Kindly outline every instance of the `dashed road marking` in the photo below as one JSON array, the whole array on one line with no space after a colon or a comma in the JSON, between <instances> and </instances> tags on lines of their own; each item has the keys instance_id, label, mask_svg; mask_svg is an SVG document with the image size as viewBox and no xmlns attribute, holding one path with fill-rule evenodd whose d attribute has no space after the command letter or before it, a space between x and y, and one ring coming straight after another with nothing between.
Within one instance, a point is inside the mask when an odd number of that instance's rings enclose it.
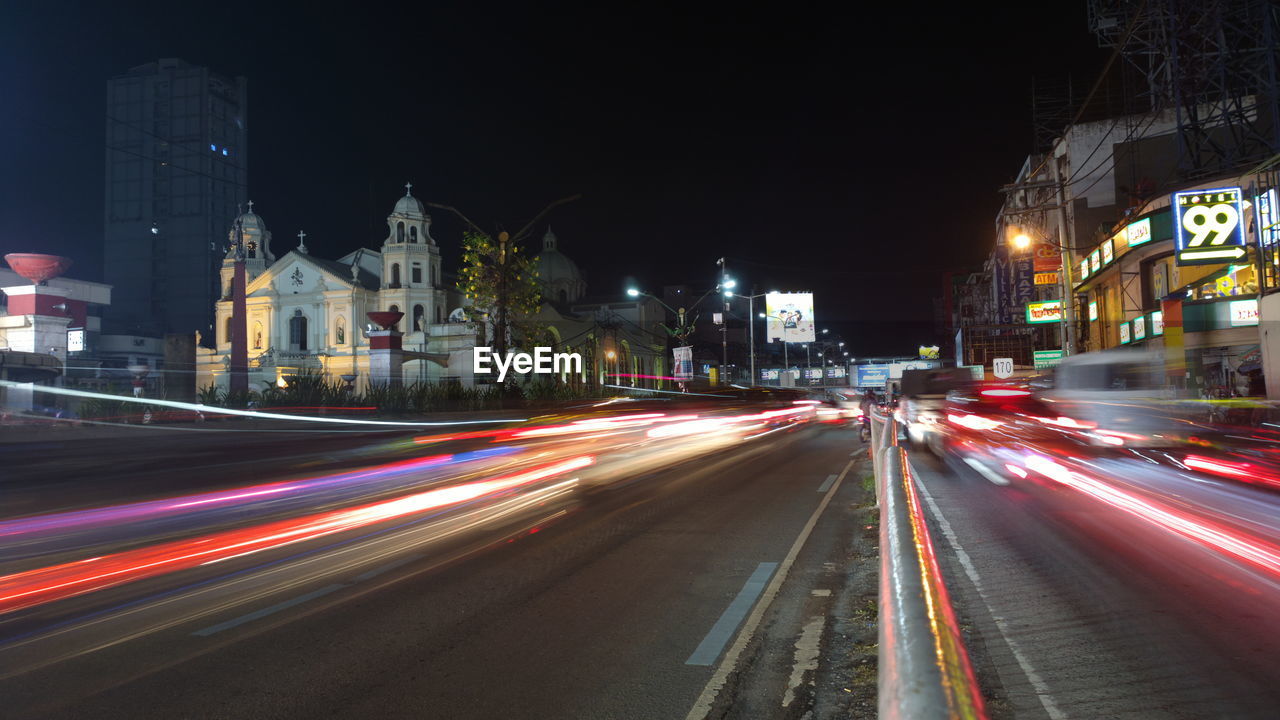
<instances>
[{"instance_id":1,"label":"dashed road marking","mask_svg":"<svg viewBox=\"0 0 1280 720\"><path fill-rule=\"evenodd\" d=\"M711 678L706 684L687 715L685 720L703 720L710 713L716 697L735 668L739 658L754 634L773 599L777 595L786 576L817 522L855 462L850 460L840 474L833 486L824 497L798 536L761 597Z\"/></svg>"},{"instance_id":2,"label":"dashed road marking","mask_svg":"<svg viewBox=\"0 0 1280 720\"><path fill-rule=\"evenodd\" d=\"M837 475L835 474L830 474L827 478L820 486L817 491L821 493L825 493L829 490L831 485L836 481Z\"/></svg>"},{"instance_id":3,"label":"dashed road marking","mask_svg":"<svg viewBox=\"0 0 1280 720\"><path fill-rule=\"evenodd\" d=\"M686 661L686 665L710 666L716 659L754 603L764 589L769 578L777 567L778 563L760 563L738 594L726 609L692 654Z\"/></svg>"}]
</instances>

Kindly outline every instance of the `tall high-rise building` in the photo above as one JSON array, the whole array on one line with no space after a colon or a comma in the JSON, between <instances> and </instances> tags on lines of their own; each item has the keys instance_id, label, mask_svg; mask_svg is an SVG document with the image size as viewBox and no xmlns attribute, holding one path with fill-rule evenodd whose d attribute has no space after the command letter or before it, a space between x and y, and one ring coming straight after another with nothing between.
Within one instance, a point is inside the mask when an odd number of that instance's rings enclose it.
<instances>
[{"instance_id":1,"label":"tall high-rise building","mask_svg":"<svg viewBox=\"0 0 1280 720\"><path fill-rule=\"evenodd\" d=\"M156 336L166 333L210 332L227 230L247 197L247 86L244 77L228 78L178 59L164 59L136 67L107 84L105 196L104 280L113 286L113 301L104 320L108 334Z\"/></svg>"}]
</instances>

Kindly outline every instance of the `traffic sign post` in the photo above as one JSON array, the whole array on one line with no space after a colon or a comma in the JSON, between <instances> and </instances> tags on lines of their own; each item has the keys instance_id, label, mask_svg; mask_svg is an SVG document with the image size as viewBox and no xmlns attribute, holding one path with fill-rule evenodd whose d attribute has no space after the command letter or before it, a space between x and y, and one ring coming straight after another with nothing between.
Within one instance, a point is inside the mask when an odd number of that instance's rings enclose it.
<instances>
[{"instance_id":1,"label":"traffic sign post","mask_svg":"<svg viewBox=\"0 0 1280 720\"><path fill-rule=\"evenodd\" d=\"M1014 371L1014 363L1012 358L995 358L993 361L993 374L996 378L1005 379L1011 377Z\"/></svg>"}]
</instances>

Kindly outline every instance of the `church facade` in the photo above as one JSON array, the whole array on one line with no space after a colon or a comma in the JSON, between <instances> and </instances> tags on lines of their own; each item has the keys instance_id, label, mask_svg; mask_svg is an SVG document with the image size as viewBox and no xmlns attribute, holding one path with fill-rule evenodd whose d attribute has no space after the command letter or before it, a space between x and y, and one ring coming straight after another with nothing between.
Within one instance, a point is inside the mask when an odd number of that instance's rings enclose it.
<instances>
[{"instance_id":1,"label":"church facade","mask_svg":"<svg viewBox=\"0 0 1280 720\"><path fill-rule=\"evenodd\" d=\"M222 298L215 303L216 335L212 348L199 347L197 387L228 387L232 323L231 285L237 241L243 237L246 271L246 317L251 389L262 389L265 384L284 384L290 375L316 373L345 381L358 391L369 385L368 311L401 311L405 316L395 328L402 332L407 358L403 368L404 381L471 382L471 348L476 345L478 330L466 322L463 297L443 281L439 246L430 233L431 217L408 189L387 218L388 234L379 251L362 248L333 261L310 255L301 232L297 246L277 259L272 250L272 234L252 207L235 221L221 273Z\"/></svg>"},{"instance_id":2,"label":"church facade","mask_svg":"<svg viewBox=\"0 0 1280 720\"><path fill-rule=\"evenodd\" d=\"M331 381L341 380L360 393L371 385L369 330L375 330L365 315L371 311L400 311L405 315L395 329L402 333L402 382L460 383L469 387L492 382L494 377L473 374L473 347L493 345L483 312L476 312L443 270L439 245L431 233L431 218L408 186L387 218L387 236L378 251L362 248L333 261L316 257L305 246L305 233L299 232L297 246L277 258L273 251L272 234L252 206L234 222L221 272L222 297L215 303L216 338L197 338L197 388L229 388L232 326L232 282L237 244L244 247L246 274L246 330L251 390L287 383L291 375L321 374ZM575 385L619 385L640 388L663 388L665 338L660 327L665 318L660 304L650 299L608 298L595 302L585 297L587 285L576 264L559 250L556 235L548 228L536 260L544 301L534 320L546 327L557 351L582 354L583 371L559 380Z\"/></svg>"}]
</instances>

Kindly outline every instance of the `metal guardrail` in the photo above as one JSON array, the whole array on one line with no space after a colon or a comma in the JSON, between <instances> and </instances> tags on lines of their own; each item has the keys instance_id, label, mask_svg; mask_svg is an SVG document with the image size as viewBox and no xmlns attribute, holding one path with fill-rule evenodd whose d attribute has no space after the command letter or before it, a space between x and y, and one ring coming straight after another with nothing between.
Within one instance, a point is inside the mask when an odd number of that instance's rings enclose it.
<instances>
[{"instance_id":1,"label":"metal guardrail","mask_svg":"<svg viewBox=\"0 0 1280 720\"><path fill-rule=\"evenodd\" d=\"M872 443L880 521L880 559L878 713L881 719L926 720L953 718L984 720L988 716L941 572L905 450L898 445L898 425L892 416L882 417L872 414Z\"/></svg>"}]
</instances>

